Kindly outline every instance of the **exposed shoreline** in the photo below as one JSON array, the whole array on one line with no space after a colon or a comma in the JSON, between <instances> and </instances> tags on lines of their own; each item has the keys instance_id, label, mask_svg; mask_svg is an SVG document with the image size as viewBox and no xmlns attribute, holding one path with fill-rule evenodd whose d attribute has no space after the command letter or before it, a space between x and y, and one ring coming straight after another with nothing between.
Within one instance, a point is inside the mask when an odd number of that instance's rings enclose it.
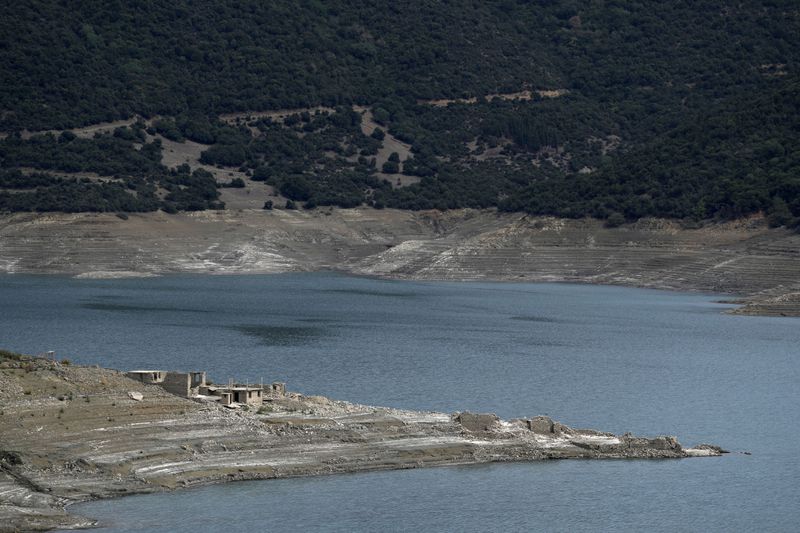
<instances>
[{"instance_id":1,"label":"exposed shoreline","mask_svg":"<svg viewBox=\"0 0 800 533\"><path fill-rule=\"evenodd\" d=\"M305 211L236 210L169 215L162 213L131 214L127 221L110 214L28 214L0 215L0 273L54 274L93 279L145 277L179 273L222 274L255 274L330 270L347 274L387 279L446 281L506 281L583 283L726 294L743 305L731 313L770 316L800 316L800 234L783 229L771 229L758 217L688 229L673 220L647 219L618 228L605 228L600 221L587 219L571 220L480 210L417 212L361 208Z\"/></svg>"},{"instance_id":2,"label":"exposed shoreline","mask_svg":"<svg viewBox=\"0 0 800 533\"><path fill-rule=\"evenodd\" d=\"M293 393L273 395L261 410L230 410L217 404L201 403L169 394L160 387L133 381L120 372L96 367L80 367L39 359L4 357L0 362L0 530L39 530L92 527L94 520L70 514L65 507L84 501L241 480L264 479L439 466L556 459L689 458L721 455L721 448L705 445L685 449L674 437L646 438L570 428L543 416L505 421L489 414L423 412L362 405Z\"/></svg>"}]
</instances>

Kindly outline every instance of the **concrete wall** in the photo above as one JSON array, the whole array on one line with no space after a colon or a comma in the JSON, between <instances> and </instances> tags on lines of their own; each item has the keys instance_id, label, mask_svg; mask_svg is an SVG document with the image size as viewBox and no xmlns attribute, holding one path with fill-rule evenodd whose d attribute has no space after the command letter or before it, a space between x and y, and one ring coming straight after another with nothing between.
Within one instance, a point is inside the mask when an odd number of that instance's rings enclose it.
<instances>
[{"instance_id":1,"label":"concrete wall","mask_svg":"<svg viewBox=\"0 0 800 533\"><path fill-rule=\"evenodd\" d=\"M264 392L271 395L278 396L284 396L286 392L286 388L285 383L279 382L275 382L270 385L264 385Z\"/></svg>"},{"instance_id":2,"label":"concrete wall","mask_svg":"<svg viewBox=\"0 0 800 533\"><path fill-rule=\"evenodd\" d=\"M202 371L203 372L190 372L191 380L191 386L194 388L204 387L206 384L206 372Z\"/></svg>"},{"instance_id":3,"label":"concrete wall","mask_svg":"<svg viewBox=\"0 0 800 533\"><path fill-rule=\"evenodd\" d=\"M130 378L143 383L154 384L160 384L164 378L166 372L162 371L132 371L126 373L126 376Z\"/></svg>"},{"instance_id":4,"label":"concrete wall","mask_svg":"<svg viewBox=\"0 0 800 533\"><path fill-rule=\"evenodd\" d=\"M499 417L494 414L481 414L466 412L461 412L455 418L464 428L466 430L470 432L483 432L491 430L499 421Z\"/></svg>"},{"instance_id":5,"label":"concrete wall","mask_svg":"<svg viewBox=\"0 0 800 533\"><path fill-rule=\"evenodd\" d=\"M165 377L161 385L164 389L173 394L183 397L189 397L190 395L191 376L187 373L168 372Z\"/></svg>"},{"instance_id":6,"label":"concrete wall","mask_svg":"<svg viewBox=\"0 0 800 533\"><path fill-rule=\"evenodd\" d=\"M245 391L234 391L234 401L238 403L249 405L260 406L263 404L263 393L261 389L252 389Z\"/></svg>"}]
</instances>

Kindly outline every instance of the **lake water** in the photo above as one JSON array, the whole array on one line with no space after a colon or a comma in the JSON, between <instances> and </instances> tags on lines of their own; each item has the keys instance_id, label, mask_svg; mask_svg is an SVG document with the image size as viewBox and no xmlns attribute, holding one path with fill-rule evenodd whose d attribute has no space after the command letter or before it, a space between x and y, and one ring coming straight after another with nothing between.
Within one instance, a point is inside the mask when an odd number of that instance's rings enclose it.
<instances>
[{"instance_id":1,"label":"lake water","mask_svg":"<svg viewBox=\"0 0 800 533\"><path fill-rule=\"evenodd\" d=\"M382 281L329 274L295 274L267 276L182 276L128 280L80 280L52 277L0 276L0 347L33 353L51 349L75 362L123 368L205 369L213 380L287 381L289 389L370 404L450 412L466 409L514 417L546 414L569 425L648 435L674 434L686 445L708 442L753 454L675 461L571 461L490 465L239 483L78 505L73 511L100 519L109 531L209 531L221 529L328 531L595 531L599 530L728 531L797 531L800 518L800 414L800 319L726 316L717 296L583 285L495 283L433 283Z\"/></svg>"}]
</instances>

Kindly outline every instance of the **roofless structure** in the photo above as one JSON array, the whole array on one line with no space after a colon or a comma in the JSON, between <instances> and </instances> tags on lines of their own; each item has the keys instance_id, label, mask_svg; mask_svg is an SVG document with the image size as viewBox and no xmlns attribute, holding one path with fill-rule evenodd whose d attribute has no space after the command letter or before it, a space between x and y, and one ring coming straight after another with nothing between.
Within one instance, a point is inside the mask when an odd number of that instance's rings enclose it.
<instances>
[{"instance_id":1,"label":"roofless structure","mask_svg":"<svg viewBox=\"0 0 800 533\"><path fill-rule=\"evenodd\" d=\"M266 385L255 385L230 382L226 385L218 385L207 382L207 376L206 371L180 372L157 370L133 370L126 373L127 377L143 383L158 385L171 393L182 397L206 401L216 401L222 405L234 407L241 405L256 406L262 406L265 395L272 396L281 396L285 394L285 384L281 382L276 382Z\"/></svg>"}]
</instances>

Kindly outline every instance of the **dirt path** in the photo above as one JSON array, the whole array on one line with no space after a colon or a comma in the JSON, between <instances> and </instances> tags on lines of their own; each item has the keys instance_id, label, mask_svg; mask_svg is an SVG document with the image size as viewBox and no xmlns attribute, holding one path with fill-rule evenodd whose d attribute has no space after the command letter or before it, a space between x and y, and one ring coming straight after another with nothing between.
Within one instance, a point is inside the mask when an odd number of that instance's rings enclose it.
<instances>
[{"instance_id":1,"label":"dirt path","mask_svg":"<svg viewBox=\"0 0 800 533\"><path fill-rule=\"evenodd\" d=\"M254 120L262 118L269 118L275 120L283 120L292 115L299 114L306 112L313 114L317 112L323 112L332 113L336 110L332 107L320 106L313 107L275 110L267 111L256 111L229 113L223 114L219 116L220 120L232 124L236 123L243 120Z\"/></svg>"},{"instance_id":2,"label":"dirt path","mask_svg":"<svg viewBox=\"0 0 800 533\"><path fill-rule=\"evenodd\" d=\"M133 124L138 120L141 120L141 117L132 117L132 118L110 122L99 123L82 127L63 130L49 130L33 131L23 130L20 136L24 139L28 139L33 136L48 133L57 135L64 131L69 131L82 138L91 138L97 133L104 133L111 132L118 127L129 126ZM8 134L3 134L4 138ZM148 124L153 121L147 121Z\"/></svg>"},{"instance_id":3,"label":"dirt path","mask_svg":"<svg viewBox=\"0 0 800 533\"><path fill-rule=\"evenodd\" d=\"M496 98L509 101L529 101L536 95L542 98L558 98L568 93L567 89L556 89L554 90L526 90L510 93L496 93L488 94L484 97L488 102ZM418 104L429 105L436 107L445 107L451 104L474 104L478 101L477 97L472 97L468 98L444 99L436 99L418 100Z\"/></svg>"}]
</instances>

